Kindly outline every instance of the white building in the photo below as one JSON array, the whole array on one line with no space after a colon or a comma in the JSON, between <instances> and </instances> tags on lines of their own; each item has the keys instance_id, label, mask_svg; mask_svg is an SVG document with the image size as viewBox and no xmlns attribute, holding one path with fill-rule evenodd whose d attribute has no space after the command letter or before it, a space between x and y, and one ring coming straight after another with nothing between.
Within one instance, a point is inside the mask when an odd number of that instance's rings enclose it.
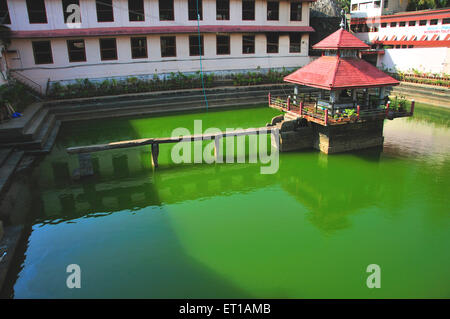
<instances>
[{"instance_id":1,"label":"white building","mask_svg":"<svg viewBox=\"0 0 450 319\"><path fill-rule=\"evenodd\" d=\"M387 0L375 1L353 0L351 4L351 29L358 38L371 45L372 51L367 52L366 58L381 67L392 70L407 71L414 68L425 72L440 73L450 73L450 8L404 12L408 1L402 0Z\"/></svg>"},{"instance_id":2,"label":"white building","mask_svg":"<svg viewBox=\"0 0 450 319\"><path fill-rule=\"evenodd\" d=\"M9 70L26 77L45 88L49 81L71 81L82 78L99 79L132 76L150 76L175 72L192 72L200 69L199 31L202 47L203 71L234 71L302 66L309 62L308 51L309 33L314 31L309 25L310 0L199 0L200 21L197 21L197 0L0 0L0 16L5 24L12 29L12 42L4 54Z\"/></svg>"}]
</instances>

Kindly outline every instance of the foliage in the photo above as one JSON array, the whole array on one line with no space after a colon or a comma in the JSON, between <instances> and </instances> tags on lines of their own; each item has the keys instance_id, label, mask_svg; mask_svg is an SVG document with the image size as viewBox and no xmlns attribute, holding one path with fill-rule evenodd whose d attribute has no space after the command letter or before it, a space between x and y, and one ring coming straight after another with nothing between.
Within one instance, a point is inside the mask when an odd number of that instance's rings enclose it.
<instances>
[{"instance_id":1,"label":"foliage","mask_svg":"<svg viewBox=\"0 0 450 319\"><path fill-rule=\"evenodd\" d=\"M346 10L344 11L348 13L350 12L351 0L337 0L337 4L342 8L340 9Z\"/></svg>"},{"instance_id":2,"label":"foliage","mask_svg":"<svg viewBox=\"0 0 450 319\"><path fill-rule=\"evenodd\" d=\"M429 9L443 8L448 6L447 5L449 4L448 0L408 0L407 11L413 11Z\"/></svg>"},{"instance_id":3,"label":"foliage","mask_svg":"<svg viewBox=\"0 0 450 319\"><path fill-rule=\"evenodd\" d=\"M23 84L19 83L12 83L10 84L6 84L0 87L0 105L3 105L5 103L10 103L13 108L18 112L22 112L26 106L36 101L36 98L29 93L27 88Z\"/></svg>"},{"instance_id":4,"label":"foliage","mask_svg":"<svg viewBox=\"0 0 450 319\"><path fill-rule=\"evenodd\" d=\"M81 79L69 84L61 84L57 82L53 83L49 91L49 97L54 98L61 99L110 95L138 93L169 90L202 88L202 80L200 70L193 74L187 74L180 72L173 72L166 76L162 77L154 74L152 78L147 78L129 77L123 80L111 79L107 79L100 82L95 82L88 79ZM284 76L290 73L285 69L278 71L270 70L266 73L261 72L258 68L255 72L239 73L229 76L228 80L232 82L236 86L275 83L282 83ZM204 86L208 88L213 86L218 79L220 83L220 78L213 73L203 75Z\"/></svg>"}]
</instances>

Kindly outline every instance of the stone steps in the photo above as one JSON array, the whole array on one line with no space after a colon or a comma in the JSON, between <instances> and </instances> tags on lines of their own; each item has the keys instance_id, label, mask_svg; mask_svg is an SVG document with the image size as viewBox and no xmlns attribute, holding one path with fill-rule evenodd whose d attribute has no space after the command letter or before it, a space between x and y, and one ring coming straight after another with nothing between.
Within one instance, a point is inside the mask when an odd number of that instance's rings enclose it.
<instances>
[{"instance_id":1,"label":"stone steps","mask_svg":"<svg viewBox=\"0 0 450 319\"><path fill-rule=\"evenodd\" d=\"M10 151L5 151L9 154L5 157L4 157L0 166L0 196L6 191L10 183L11 179L24 155L24 151L13 151L11 148Z\"/></svg>"},{"instance_id":2,"label":"stone steps","mask_svg":"<svg viewBox=\"0 0 450 319\"><path fill-rule=\"evenodd\" d=\"M450 107L450 90L444 87L435 87L427 85L421 85L402 82L400 85L392 88L389 93L391 97L398 96L406 96L409 100L413 99L418 102L426 103L446 107Z\"/></svg>"}]
</instances>

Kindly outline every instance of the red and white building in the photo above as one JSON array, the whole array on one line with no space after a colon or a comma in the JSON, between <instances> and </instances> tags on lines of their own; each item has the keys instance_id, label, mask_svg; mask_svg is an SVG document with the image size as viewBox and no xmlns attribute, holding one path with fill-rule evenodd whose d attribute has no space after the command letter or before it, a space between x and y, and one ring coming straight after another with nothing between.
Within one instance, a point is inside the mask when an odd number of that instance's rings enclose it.
<instances>
[{"instance_id":1,"label":"red and white building","mask_svg":"<svg viewBox=\"0 0 450 319\"><path fill-rule=\"evenodd\" d=\"M351 20L350 27L357 37L371 46L371 50L365 54L373 54L371 61L376 62L377 66L404 71L413 68L421 69L426 72L441 73L450 73L450 8L405 12L407 1L392 0L370 1L357 0L352 2ZM398 51L392 49L404 49ZM387 2L388 7L384 8Z\"/></svg>"},{"instance_id":2,"label":"red and white building","mask_svg":"<svg viewBox=\"0 0 450 319\"><path fill-rule=\"evenodd\" d=\"M199 70L201 53L204 71L225 72L300 66L307 64L310 60L308 55L309 33L315 31L309 26L310 3L316 0L198 0L200 21L197 21L197 0L0 0L0 15L3 19L3 24L9 26L12 31L12 42L1 55L10 72L30 79L45 88L49 82L68 81L85 78L100 80L107 78L121 78L130 76L151 77L155 74L161 75L173 72L194 72Z\"/></svg>"}]
</instances>

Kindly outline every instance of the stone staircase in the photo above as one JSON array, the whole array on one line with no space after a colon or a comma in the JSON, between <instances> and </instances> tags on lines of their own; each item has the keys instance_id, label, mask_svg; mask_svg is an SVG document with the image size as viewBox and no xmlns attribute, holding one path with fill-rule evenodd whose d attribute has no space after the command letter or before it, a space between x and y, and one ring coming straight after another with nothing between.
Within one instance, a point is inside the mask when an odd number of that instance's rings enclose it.
<instances>
[{"instance_id":1,"label":"stone staircase","mask_svg":"<svg viewBox=\"0 0 450 319\"><path fill-rule=\"evenodd\" d=\"M11 120L7 123L2 124L0 127L0 148L13 148L24 151L28 154L44 154L50 152L56 138L61 122L57 119L56 115L50 112L50 108L40 102L31 105L25 110L22 117Z\"/></svg>"},{"instance_id":2,"label":"stone staircase","mask_svg":"<svg viewBox=\"0 0 450 319\"><path fill-rule=\"evenodd\" d=\"M160 92L110 97L94 99L87 99L85 103L81 100L67 101L57 101L47 104L51 109L51 113L57 115L57 119L63 121L75 121L80 120L155 114L160 113L176 112L190 110L201 110L206 108L203 92L200 88L193 90L184 90L165 92ZM227 87L208 89L206 94L208 102L208 107L212 109L217 108L249 105L255 105L267 103L267 95L269 91L275 94L285 96L291 89L285 86L256 86L243 88L235 87Z\"/></svg>"},{"instance_id":3,"label":"stone staircase","mask_svg":"<svg viewBox=\"0 0 450 319\"><path fill-rule=\"evenodd\" d=\"M20 164L20 163L24 156L25 151L17 151L12 148L5 148L0 150L0 196L6 191L11 181L12 176L13 176Z\"/></svg>"},{"instance_id":4,"label":"stone staircase","mask_svg":"<svg viewBox=\"0 0 450 319\"><path fill-rule=\"evenodd\" d=\"M406 96L409 100L413 99L417 102L436 105L444 107L450 107L450 90L449 88L405 82L401 82L399 86L392 87L392 88L389 94L391 98L397 96Z\"/></svg>"}]
</instances>

